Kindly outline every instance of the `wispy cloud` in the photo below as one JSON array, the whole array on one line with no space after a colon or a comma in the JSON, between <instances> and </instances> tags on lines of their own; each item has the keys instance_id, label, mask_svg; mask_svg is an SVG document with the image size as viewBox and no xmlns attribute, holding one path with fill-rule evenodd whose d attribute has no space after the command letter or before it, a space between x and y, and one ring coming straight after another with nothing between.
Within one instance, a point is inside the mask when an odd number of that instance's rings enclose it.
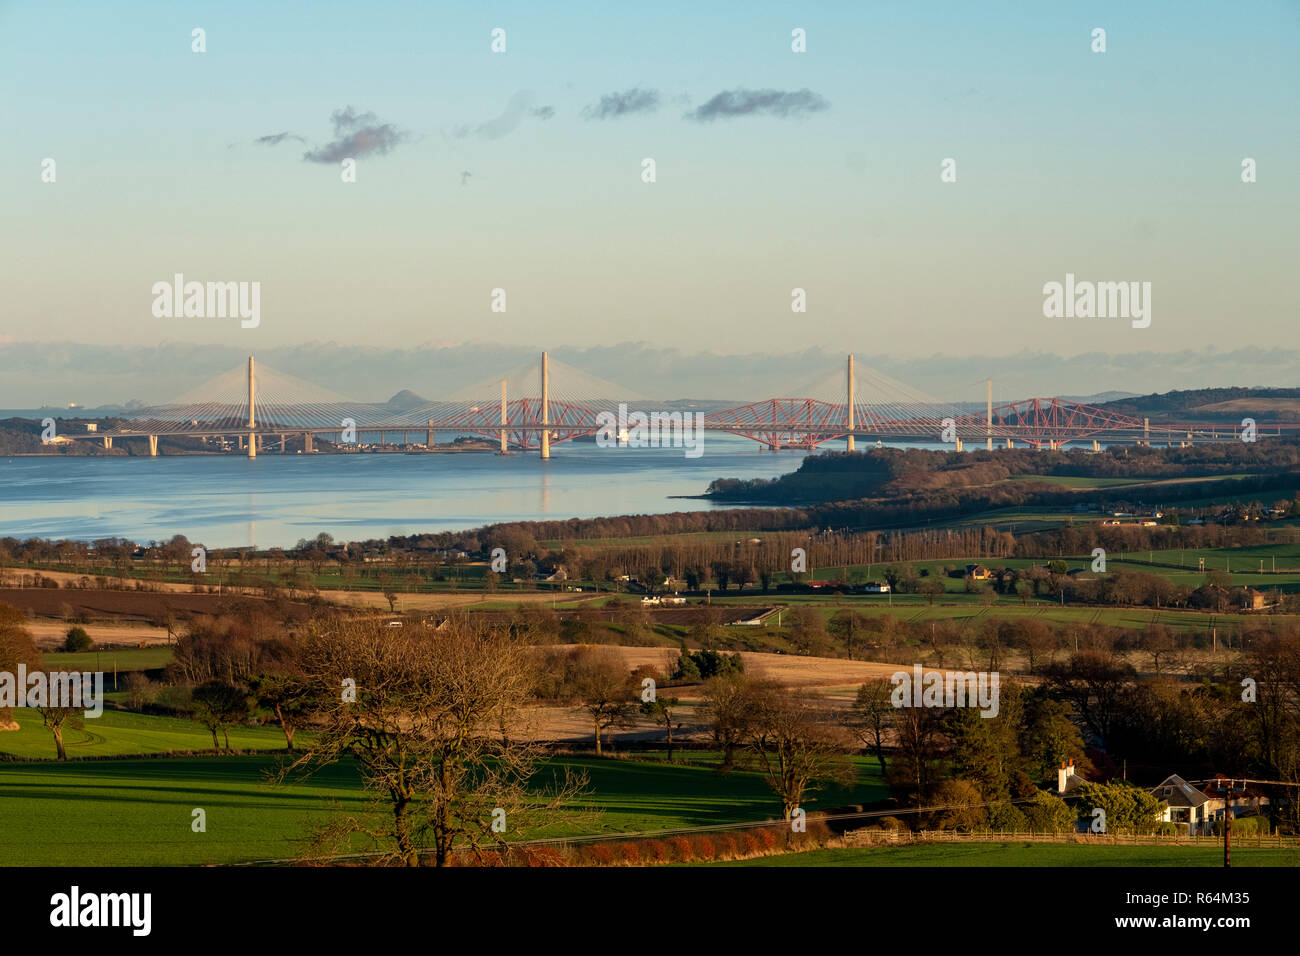
<instances>
[{"instance_id":1,"label":"wispy cloud","mask_svg":"<svg viewBox=\"0 0 1300 956\"><path fill-rule=\"evenodd\" d=\"M287 140L293 140L304 143L307 141L301 136L287 131L255 138L252 142L256 145L275 146Z\"/></svg>"},{"instance_id":2,"label":"wispy cloud","mask_svg":"<svg viewBox=\"0 0 1300 956\"><path fill-rule=\"evenodd\" d=\"M409 134L388 123L380 123L373 112L357 113L350 105L333 113L331 119L334 129L334 138L331 142L306 152L302 158L306 161L320 163L335 163L347 158L358 158L372 154L384 155L409 138Z\"/></svg>"},{"instance_id":3,"label":"wispy cloud","mask_svg":"<svg viewBox=\"0 0 1300 956\"><path fill-rule=\"evenodd\" d=\"M822 96L808 89L789 92L768 89L762 90L737 89L718 93L698 108L685 114L685 118L701 122L712 121L716 119L750 115L764 115L782 118L793 117L826 110L830 105Z\"/></svg>"},{"instance_id":4,"label":"wispy cloud","mask_svg":"<svg viewBox=\"0 0 1300 956\"><path fill-rule=\"evenodd\" d=\"M519 91L510 98L504 110L498 117L477 125L461 125L452 129L451 135L459 139L474 135L483 140L494 140L502 138L515 130L528 116L546 121L555 115L554 107L549 106L533 107L533 96L528 91Z\"/></svg>"},{"instance_id":5,"label":"wispy cloud","mask_svg":"<svg viewBox=\"0 0 1300 956\"><path fill-rule=\"evenodd\" d=\"M589 120L602 120L634 113L654 112L660 104L660 95L658 91L651 89L632 88L625 91L606 94L597 103L587 107L583 111L584 117Z\"/></svg>"}]
</instances>

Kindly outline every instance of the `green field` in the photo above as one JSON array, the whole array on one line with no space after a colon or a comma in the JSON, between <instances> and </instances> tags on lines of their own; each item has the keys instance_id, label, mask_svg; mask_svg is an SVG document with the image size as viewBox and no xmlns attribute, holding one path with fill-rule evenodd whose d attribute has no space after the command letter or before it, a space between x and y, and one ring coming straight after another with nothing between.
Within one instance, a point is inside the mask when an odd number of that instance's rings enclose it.
<instances>
[{"instance_id":1,"label":"green field","mask_svg":"<svg viewBox=\"0 0 1300 956\"><path fill-rule=\"evenodd\" d=\"M360 812L368 803L354 769L347 763L332 766L304 781L273 785L266 780L278 761L271 755L0 763L0 865L188 865L292 858L300 853L311 830L338 812ZM571 817L529 837L627 833L763 820L779 815L779 808L762 778L751 772L716 773L717 754L691 752L686 760L672 765L645 759L564 757L542 764L533 782L547 786L564 765L588 774L590 787L582 805L601 812L592 819ZM855 758L859 783L849 790L831 790L806 803L812 808L880 800L885 794L876 763L869 758ZM207 833L191 832L191 811L198 806L207 813ZM125 731L114 731L110 747L127 746Z\"/></svg>"},{"instance_id":2,"label":"green field","mask_svg":"<svg viewBox=\"0 0 1300 956\"><path fill-rule=\"evenodd\" d=\"M148 670L161 669L172 661L173 649L167 646L153 646L145 648L131 648L100 651L66 652L46 651L41 656L46 669L52 671L103 671L111 685L111 676L115 666L119 673L137 670Z\"/></svg>"},{"instance_id":3,"label":"green field","mask_svg":"<svg viewBox=\"0 0 1300 956\"><path fill-rule=\"evenodd\" d=\"M801 853L707 864L717 866L800 867L1143 867L1223 867L1222 847L1211 845L1189 846L1122 846L1055 843L989 842L985 843L940 843L890 847L815 850ZM1257 848L1233 846L1232 861L1234 867L1300 867L1300 844L1292 848Z\"/></svg>"},{"instance_id":4,"label":"green field","mask_svg":"<svg viewBox=\"0 0 1300 956\"><path fill-rule=\"evenodd\" d=\"M81 728L64 726L64 743L70 758L140 755L178 751L210 750L212 746L211 734L198 723L188 720L106 709L98 718L83 718ZM53 759L56 753L52 733L45 729L37 712L25 708L14 711L20 730L0 732L0 754L24 758ZM230 747L240 750L271 750L283 748L285 741L283 734L277 726L261 727L231 727Z\"/></svg>"},{"instance_id":5,"label":"green field","mask_svg":"<svg viewBox=\"0 0 1300 956\"><path fill-rule=\"evenodd\" d=\"M1012 475L1009 480L1015 482L1028 482L1054 484L1070 488L1089 489L1111 487L1117 487L1148 484L1148 480L1139 478L1116 478L1044 475Z\"/></svg>"}]
</instances>

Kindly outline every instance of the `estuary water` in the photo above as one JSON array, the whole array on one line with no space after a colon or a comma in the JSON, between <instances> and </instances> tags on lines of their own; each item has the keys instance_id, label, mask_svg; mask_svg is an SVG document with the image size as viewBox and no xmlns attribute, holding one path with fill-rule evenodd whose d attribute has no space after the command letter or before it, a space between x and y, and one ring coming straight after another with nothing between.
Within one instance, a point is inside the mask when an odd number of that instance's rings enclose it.
<instances>
[{"instance_id":1,"label":"estuary water","mask_svg":"<svg viewBox=\"0 0 1300 956\"><path fill-rule=\"evenodd\" d=\"M87 539L121 536L143 544L180 534L209 547L287 547L325 531L342 541L468 528L499 522L701 510L723 507L703 500L673 500L669 496L702 494L712 479L771 477L795 470L806 453L796 451L769 452L747 439L709 433L701 458L685 458L681 449L598 448L594 443L559 443L545 462L535 452L500 456L490 453L286 455L265 452L253 461L241 456L79 457L0 457L0 536Z\"/></svg>"}]
</instances>

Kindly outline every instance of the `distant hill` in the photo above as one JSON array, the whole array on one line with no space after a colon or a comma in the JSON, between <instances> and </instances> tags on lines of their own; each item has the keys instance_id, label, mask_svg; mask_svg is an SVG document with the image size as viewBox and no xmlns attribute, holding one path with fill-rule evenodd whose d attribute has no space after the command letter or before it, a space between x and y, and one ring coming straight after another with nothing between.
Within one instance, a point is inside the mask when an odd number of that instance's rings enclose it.
<instances>
[{"instance_id":1,"label":"distant hill","mask_svg":"<svg viewBox=\"0 0 1300 956\"><path fill-rule=\"evenodd\" d=\"M422 397L408 389L403 389L394 395L383 404L388 408L397 411L412 409L429 403L429 400Z\"/></svg>"},{"instance_id":2,"label":"distant hill","mask_svg":"<svg viewBox=\"0 0 1300 956\"><path fill-rule=\"evenodd\" d=\"M1242 417L1253 417L1259 421L1300 420L1300 388L1247 388L1233 387L1177 391L1126 398L1104 403L1101 407L1119 414L1162 420L1240 421Z\"/></svg>"},{"instance_id":3,"label":"distant hill","mask_svg":"<svg viewBox=\"0 0 1300 956\"><path fill-rule=\"evenodd\" d=\"M1112 390L1085 396L1060 396L1063 400L1090 405L1099 405L1138 397L1137 393Z\"/></svg>"}]
</instances>

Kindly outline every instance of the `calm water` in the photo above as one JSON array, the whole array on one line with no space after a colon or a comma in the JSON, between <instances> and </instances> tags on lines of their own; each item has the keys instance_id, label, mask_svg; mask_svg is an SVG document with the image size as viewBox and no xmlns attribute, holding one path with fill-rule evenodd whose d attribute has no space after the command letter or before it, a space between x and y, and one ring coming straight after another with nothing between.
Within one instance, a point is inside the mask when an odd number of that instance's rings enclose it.
<instances>
[{"instance_id":1,"label":"calm water","mask_svg":"<svg viewBox=\"0 0 1300 956\"><path fill-rule=\"evenodd\" d=\"M670 500L668 496L701 494L715 477L769 477L795 470L805 454L797 451L767 452L749 440L708 434L701 458L686 459L680 449L601 449L592 444L559 444L548 463L533 453L502 457L489 453L413 455L385 454L287 456L265 453L251 461L244 457L74 458L0 458L0 536L92 539L119 535L140 542L182 534L209 547L288 546L324 531L343 541L473 527L496 522L710 509L718 506L695 500Z\"/></svg>"}]
</instances>

